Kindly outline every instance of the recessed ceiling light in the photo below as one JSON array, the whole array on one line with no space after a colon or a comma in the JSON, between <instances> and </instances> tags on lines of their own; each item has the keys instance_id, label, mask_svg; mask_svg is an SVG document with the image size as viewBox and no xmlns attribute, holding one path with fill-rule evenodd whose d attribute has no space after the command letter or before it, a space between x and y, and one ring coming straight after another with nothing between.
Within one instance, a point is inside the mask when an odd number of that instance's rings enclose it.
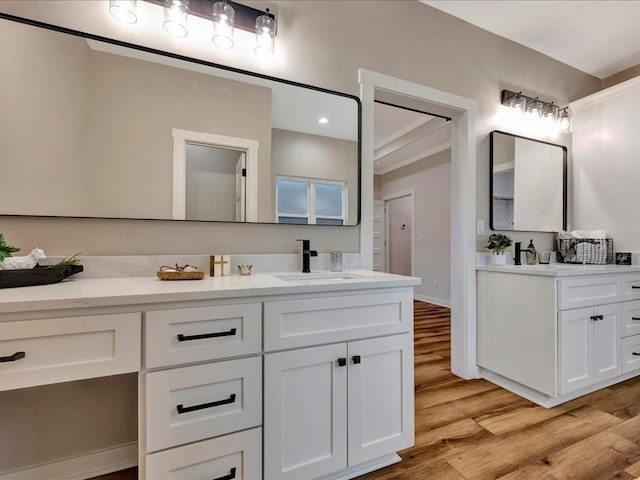
<instances>
[{"instance_id":1,"label":"recessed ceiling light","mask_svg":"<svg viewBox=\"0 0 640 480\"><path fill-rule=\"evenodd\" d=\"M327 124L329 120L325 117L322 117L318 119L318 122L321 124Z\"/></svg>"}]
</instances>

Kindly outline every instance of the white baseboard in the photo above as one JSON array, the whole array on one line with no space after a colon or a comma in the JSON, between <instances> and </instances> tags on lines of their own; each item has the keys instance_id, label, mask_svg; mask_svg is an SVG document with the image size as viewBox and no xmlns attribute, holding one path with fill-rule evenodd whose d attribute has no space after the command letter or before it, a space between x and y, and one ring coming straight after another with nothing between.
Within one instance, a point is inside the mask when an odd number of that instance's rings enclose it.
<instances>
[{"instance_id":1,"label":"white baseboard","mask_svg":"<svg viewBox=\"0 0 640 480\"><path fill-rule=\"evenodd\" d=\"M424 295L414 294L414 299L429 303L448 308L451 308L451 304L450 300L445 300L427 296Z\"/></svg>"},{"instance_id":2,"label":"white baseboard","mask_svg":"<svg viewBox=\"0 0 640 480\"><path fill-rule=\"evenodd\" d=\"M138 454L138 448L137 441L114 447L89 453L75 457L4 473L0 473L0 480L81 480L137 466Z\"/></svg>"}]
</instances>

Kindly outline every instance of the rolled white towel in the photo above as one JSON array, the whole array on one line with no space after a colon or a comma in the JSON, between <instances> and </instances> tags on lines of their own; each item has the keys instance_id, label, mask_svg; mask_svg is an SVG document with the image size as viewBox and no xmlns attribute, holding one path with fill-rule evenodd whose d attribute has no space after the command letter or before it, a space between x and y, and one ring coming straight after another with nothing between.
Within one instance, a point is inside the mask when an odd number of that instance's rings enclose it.
<instances>
[{"instance_id":1,"label":"rolled white towel","mask_svg":"<svg viewBox=\"0 0 640 480\"><path fill-rule=\"evenodd\" d=\"M591 243L587 242L581 242L576 245L576 261L583 264L588 263L595 263L597 253L595 245Z\"/></svg>"},{"instance_id":2,"label":"rolled white towel","mask_svg":"<svg viewBox=\"0 0 640 480\"><path fill-rule=\"evenodd\" d=\"M607 238L607 232L603 228L599 230L575 230L571 232L571 237L578 239L598 239Z\"/></svg>"}]
</instances>

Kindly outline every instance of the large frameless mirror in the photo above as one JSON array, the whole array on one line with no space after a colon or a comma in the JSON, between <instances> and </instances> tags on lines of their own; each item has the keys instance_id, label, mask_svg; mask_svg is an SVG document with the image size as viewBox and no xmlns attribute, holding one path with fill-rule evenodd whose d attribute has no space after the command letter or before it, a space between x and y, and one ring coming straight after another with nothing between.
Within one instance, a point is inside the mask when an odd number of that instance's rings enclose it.
<instances>
[{"instance_id":1,"label":"large frameless mirror","mask_svg":"<svg viewBox=\"0 0 640 480\"><path fill-rule=\"evenodd\" d=\"M3 15L0 20L0 43L12 46L4 50L0 62L3 107L0 111L2 171L0 175L0 215L18 215L342 225L356 225L359 221L360 104L357 97L241 71Z\"/></svg>"}]
</instances>

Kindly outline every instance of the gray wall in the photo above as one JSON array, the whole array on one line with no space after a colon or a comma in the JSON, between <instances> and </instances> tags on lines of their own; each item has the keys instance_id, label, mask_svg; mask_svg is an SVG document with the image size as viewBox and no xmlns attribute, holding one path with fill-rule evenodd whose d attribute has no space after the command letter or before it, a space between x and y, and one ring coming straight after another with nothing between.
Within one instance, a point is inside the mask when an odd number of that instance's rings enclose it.
<instances>
[{"instance_id":1,"label":"gray wall","mask_svg":"<svg viewBox=\"0 0 640 480\"><path fill-rule=\"evenodd\" d=\"M379 188L378 193L380 197L415 188L415 224L413 230L414 252L414 276L422 278L422 284L415 289L416 295L425 300L435 301L440 304L449 305L451 300L450 285L451 256L450 249L450 213L451 149L447 150L378 177Z\"/></svg>"},{"instance_id":2,"label":"gray wall","mask_svg":"<svg viewBox=\"0 0 640 480\"><path fill-rule=\"evenodd\" d=\"M253 55L215 50L208 42L175 41L159 29L155 37L149 31L119 24L110 18L105 3L87 2L10 0L0 3L1 11L123 40L358 95L357 68L363 67L474 99L478 102L477 132L478 136L478 217L488 219L488 132L494 129L501 88L521 90L563 104L596 91L600 85L599 80L527 48L472 26L467 23L413 0L320 2L316 1L274 1L269 4L278 17L278 57L271 63L257 62ZM206 224L104 220L2 218L2 230L9 242L27 249L37 243L52 255L66 255L81 251L87 255L222 252L287 253L296 251L294 239L301 235L310 238L321 251L327 251L334 243L347 251L358 251L359 228ZM260 7L260 2L247 2Z\"/></svg>"}]
</instances>

